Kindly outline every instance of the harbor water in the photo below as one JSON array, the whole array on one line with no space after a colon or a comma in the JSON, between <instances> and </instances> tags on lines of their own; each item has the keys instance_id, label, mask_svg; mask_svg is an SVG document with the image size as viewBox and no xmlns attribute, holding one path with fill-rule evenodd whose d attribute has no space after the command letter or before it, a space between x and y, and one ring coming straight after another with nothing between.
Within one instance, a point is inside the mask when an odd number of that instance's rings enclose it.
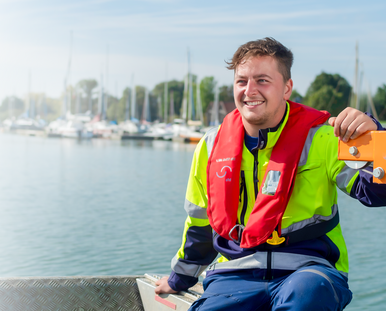
<instances>
[{"instance_id":1,"label":"harbor water","mask_svg":"<svg viewBox=\"0 0 386 311\"><path fill-rule=\"evenodd\" d=\"M194 145L162 141L127 141L98 139L84 140L58 139L0 134L0 277L28 276L121 275L141 274L149 272L169 273L171 260L180 245L185 213L183 206L186 187ZM353 302L345 310L384 310L386 305L386 247L384 243L386 234L386 208L367 208L340 192L339 197L341 224L347 243L350 261L350 287L354 294Z\"/></svg>"}]
</instances>

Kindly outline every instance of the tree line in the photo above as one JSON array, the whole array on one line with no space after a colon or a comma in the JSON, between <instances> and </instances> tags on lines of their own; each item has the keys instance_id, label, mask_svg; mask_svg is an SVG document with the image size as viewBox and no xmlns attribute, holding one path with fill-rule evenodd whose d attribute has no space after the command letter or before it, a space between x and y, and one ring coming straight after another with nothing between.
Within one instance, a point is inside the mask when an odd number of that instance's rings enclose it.
<instances>
[{"instance_id":1,"label":"tree line","mask_svg":"<svg viewBox=\"0 0 386 311\"><path fill-rule=\"evenodd\" d=\"M128 117L143 120L145 97L148 93L148 102L147 121L160 120L170 122L181 115L185 84L184 81L172 80L157 84L152 90L147 92L146 87L136 85L134 90L129 87L125 88L121 96L119 97L107 92L105 98L106 118L111 121L122 122ZM348 106L355 106L352 87L345 78L339 75L322 72L313 81L303 97L295 88L290 99L321 110L327 110L334 116ZM13 116L15 118L25 115L36 117L51 121L63 115L62 106L63 98L50 98L42 94L31 94L23 100L13 95L4 99L0 107L0 121ZM98 87L98 82L94 79L83 79L73 86L69 86L67 91L70 96L70 113L89 113L94 116L99 112L98 103L100 96L100 91ZM193 102L197 104L197 95L201 98L202 109L204 113L208 110L210 103L214 101L216 89L218 84L214 77L206 77L197 82L197 78L194 74L191 79L192 83L192 92ZM367 96L370 94L359 94L359 109L363 111L369 111L369 100L372 100L380 120L386 120L386 83L378 87L374 96ZM228 102L233 102L233 85L224 85L218 87L219 101ZM133 116L131 105L133 90L135 94L135 111Z\"/></svg>"},{"instance_id":2,"label":"tree line","mask_svg":"<svg viewBox=\"0 0 386 311\"><path fill-rule=\"evenodd\" d=\"M337 74L331 74L323 72L318 75L308 88L304 97L295 90L294 90L291 96L291 99L320 110L325 110L331 113L332 116L336 116L344 109L349 106L354 107L356 106L355 96L359 96L358 105L359 103L359 110L372 113L371 106L371 100L375 107L379 120L386 120L386 84L379 86L374 96L369 95L368 93L354 94L352 91L352 87L345 78Z\"/></svg>"}]
</instances>

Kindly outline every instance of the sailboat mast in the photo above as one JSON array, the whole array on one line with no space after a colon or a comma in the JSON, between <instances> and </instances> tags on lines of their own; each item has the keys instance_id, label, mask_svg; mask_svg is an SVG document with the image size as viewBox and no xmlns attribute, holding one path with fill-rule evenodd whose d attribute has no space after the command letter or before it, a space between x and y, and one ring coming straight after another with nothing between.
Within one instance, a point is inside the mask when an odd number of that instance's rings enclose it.
<instances>
[{"instance_id":1,"label":"sailboat mast","mask_svg":"<svg viewBox=\"0 0 386 311\"><path fill-rule=\"evenodd\" d=\"M31 71L29 71L28 76L28 89L26 101L26 111L27 117L31 117Z\"/></svg>"},{"instance_id":2,"label":"sailboat mast","mask_svg":"<svg viewBox=\"0 0 386 311\"><path fill-rule=\"evenodd\" d=\"M216 84L215 89L215 93L214 102L211 113L211 122L213 126L218 126L220 122L219 121L219 89Z\"/></svg>"},{"instance_id":3,"label":"sailboat mast","mask_svg":"<svg viewBox=\"0 0 386 311\"><path fill-rule=\"evenodd\" d=\"M67 82L65 77L64 82L64 89L63 102L62 111L62 115L65 119L66 115L67 109Z\"/></svg>"},{"instance_id":4,"label":"sailboat mast","mask_svg":"<svg viewBox=\"0 0 386 311\"><path fill-rule=\"evenodd\" d=\"M166 66L166 74L164 86L164 122L167 123L168 123L168 90L167 73L167 63Z\"/></svg>"},{"instance_id":5,"label":"sailboat mast","mask_svg":"<svg viewBox=\"0 0 386 311\"><path fill-rule=\"evenodd\" d=\"M189 107L189 114L188 118L189 120L193 120L195 117L194 105L193 94L193 83L192 78L191 69L190 52L188 48L188 83L189 101L188 103Z\"/></svg>"},{"instance_id":6,"label":"sailboat mast","mask_svg":"<svg viewBox=\"0 0 386 311\"><path fill-rule=\"evenodd\" d=\"M182 108L182 112L181 117L186 123L187 117L187 105L188 87L188 75L185 76L184 87L183 99Z\"/></svg>"},{"instance_id":7,"label":"sailboat mast","mask_svg":"<svg viewBox=\"0 0 386 311\"><path fill-rule=\"evenodd\" d=\"M104 107L104 97L103 80L103 74L101 74L100 85L99 92L98 109L98 115L99 115L101 120L103 119Z\"/></svg>"},{"instance_id":8,"label":"sailboat mast","mask_svg":"<svg viewBox=\"0 0 386 311\"><path fill-rule=\"evenodd\" d=\"M108 107L108 99L109 97L108 92L109 84L108 86L109 80L108 81L109 75L108 76L109 63L109 47L107 44L106 51L106 82L104 96L104 108L102 116L102 119L105 120L106 118L106 114Z\"/></svg>"},{"instance_id":9,"label":"sailboat mast","mask_svg":"<svg viewBox=\"0 0 386 311\"><path fill-rule=\"evenodd\" d=\"M359 62L358 41L356 44L356 56L355 73L355 82L356 86L355 103L355 108L359 110L359 106L360 94L359 95L360 82L358 77L359 67Z\"/></svg>"},{"instance_id":10,"label":"sailboat mast","mask_svg":"<svg viewBox=\"0 0 386 311\"><path fill-rule=\"evenodd\" d=\"M63 115L66 119L67 112L71 110L71 93L69 97L68 92L68 85L70 77L71 66L72 54L73 37L73 33L74 32L70 31L70 47L69 60L66 74L64 82L64 94L63 111Z\"/></svg>"},{"instance_id":11,"label":"sailboat mast","mask_svg":"<svg viewBox=\"0 0 386 311\"><path fill-rule=\"evenodd\" d=\"M125 117L125 121L129 120L129 116L130 102L130 93L128 89L128 93L126 101Z\"/></svg>"},{"instance_id":12,"label":"sailboat mast","mask_svg":"<svg viewBox=\"0 0 386 311\"><path fill-rule=\"evenodd\" d=\"M135 118L136 112L136 91L134 83L134 73L132 76L132 84L131 101L131 117L132 119Z\"/></svg>"},{"instance_id":13,"label":"sailboat mast","mask_svg":"<svg viewBox=\"0 0 386 311\"><path fill-rule=\"evenodd\" d=\"M146 87L145 92L145 94L143 107L142 112L142 123L146 123L147 119L148 105L148 90Z\"/></svg>"},{"instance_id":14,"label":"sailboat mast","mask_svg":"<svg viewBox=\"0 0 386 311\"><path fill-rule=\"evenodd\" d=\"M370 90L370 85L368 88L367 94L368 98L368 102L371 108L372 113L375 118L375 119L379 120L378 115L373 102Z\"/></svg>"},{"instance_id":15,"label":"sailboat mast","mask_svg":"<svg viewBox=\"0 0 386 311\"><path fill-rule=\"evenodd\" d=\"M200 92L200 84L197 76L196 91L197 89L196 96L197 108L197 112L200 122L201 120L201 125L203 125L203 115L202 104Z\"/></svg>"},{"instance_id":16,"label":"sailboat mast","mask_svg":"<svg viewBox=\"0 0 386 311\"><path fill-rule=\"evenodd\" d=\"M170 118L173 123L174 114L175 116L174 107L174 93L172 90L170 93Z\"/></svg>"},{"instance_id":17,"label":"sailboat mast","mask_svg":"<svg viewBox=\"0 0 386 311\"><path fill-rule=\"evenodd\" d=\"M353 102L352 106L356 107L359 106L358 99L358 72L359 66L358 47L358 40L356 43L355 52L356 50L355 68L354 82L353 89Z\"/></svg>"},{"instance_id":18,"label":"sailboat mast","mask_svg":"<svg viewBox=\"0 0 386 311\"><path fill-rule=\"evenodd\" d=\"M76 105L75 112L79 114L81 112L80 109L80 92L79 85L78 85L75 90L76 94Z\"/></svg>"}]
</instances>

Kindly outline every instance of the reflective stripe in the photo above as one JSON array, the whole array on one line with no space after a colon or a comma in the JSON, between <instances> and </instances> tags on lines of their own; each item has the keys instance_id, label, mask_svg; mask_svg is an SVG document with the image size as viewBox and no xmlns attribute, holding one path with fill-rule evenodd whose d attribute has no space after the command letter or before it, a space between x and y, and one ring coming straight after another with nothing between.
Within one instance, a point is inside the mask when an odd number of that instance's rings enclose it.
<instances>
[{"instance_id":1,"label":"reflective stripe","mask_svg":"<svg viewBox=\"0 0 386 311\"><path fill-rule=\"evenodd\" d=\"M301 166L306 164L308 158L308 154L313 140L315 134L319 129L322 126L316 126L318 127L311 128L309 132L304 145L303 148L300 159L298 163L298 166Z\"/></svg>"},{"instance_id":2,"label":"reflective stripe","mask_svg":"<svg viewBox=\"0 0 386 311\"><path fill-rule=\"evenodd\" d=\"M345 165L337 176L336 179L336 183L339 189L343 191L344 193L349 194L347 191L347 188L350 182L355 175L356 174L358 173L358 170L352 169Z\"/></svg>"},{"instance_id":3,"label":"reflective stripe","mask_svg":"<svg viewBox=\"0 0 386 311\"><path fill-rule=\"evenodd\" d=\"M214 143L215 139L217 135L218 129L218 127L216 127L211 129L207 132L206 133L204 139L205 140L207 149L208 157L209 159Z\"/></svg>"},{"instance_id":4,"label":"reflective stripe","mask_svg":"<svg viewBox=\"0 0 386 311\"><path fill-rule=\"evenodd\" d=\"M281 234L284 236L289 233L292 232L296 231L308 226L313 225L324 222L329 221L334 218L338 211L338 206L339 205L335 204L332 207L332 212L330 216L315 215L312 217L299 222L295 223L288 227L281 230Z\"/></svg>"},{"instance_id":5,"label":"reflective stripe","mask_svg":"<svg viewBox=\"0 0 386 311\"><path fill-rule=\"evenodd\" d=\"M185 199L185 201L184 208L188 215L191 217L199 219L208 219L206 208L203 208L190 202L189 200Z\"/></svg>"},{"instance_id":6,"label":"reflective stripe","mask_svg":"<svg viewBox=\"0 0 386 311\"><path fill-rule=\"evenodd\" d=\"M177 273L190 276L193 277L198 277L205 270L207 266L205 265L188 264L181 261L179 261L177 256L174 256L171 262L171 267L174 272Z\"/></svg>"},{"instance_id":7,"label":"reflective stripe","mask_svg":"<svg viewBox=\"0 0 386 311\"><path fill-rule=\"evenodd\" d=\"M278 252L272 252L271 269L284 270L292 270L294 271L300 268L314 264L319 264L327 266L335 269L327 260L319 257L298 254ZM256 252L255 254L246 256L241 258L225 262L211 264L208 268L208 271L221 270L246 269L267 269L267 252ZM348 276L348 274L343 272L339 271L342 275Z\"/></svg>"}]
</instances>

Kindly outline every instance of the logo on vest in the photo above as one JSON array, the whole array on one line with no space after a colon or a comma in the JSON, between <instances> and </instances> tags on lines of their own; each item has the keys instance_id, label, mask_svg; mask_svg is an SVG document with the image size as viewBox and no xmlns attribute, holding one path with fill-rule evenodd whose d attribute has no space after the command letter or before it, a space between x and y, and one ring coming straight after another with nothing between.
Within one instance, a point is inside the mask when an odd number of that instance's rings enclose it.
<instances>
[{"instance_id":1,"label":"logo on vest","mask_svg":"<svg viewBox=\"0 0 386 311\"><path fill-rule=\"evenodd\" d=\"M230 174L232 171L231 167L227 166L223 166L221 170L221 173L223 173L223 175L219 175L217 171L216 174L218 178L223 178L227 175L228 171L228 170L225 169L229 169ZM231 181L231 178L226 178L225 182L226 181ZM222 172L225 171L224 173Z\"/></svg>"},{"instance_id":2,"label":"logo on vest","mask_svg":"<svg viewBox=\"0 0 386 311\"><path fill-rule=\"evenodd\" d=\"M216 159L216 162L220 162L231 161L235 161L236 160L235 157L227 157L229 158L224 158Z\"/></svg>"}]
</instances>

